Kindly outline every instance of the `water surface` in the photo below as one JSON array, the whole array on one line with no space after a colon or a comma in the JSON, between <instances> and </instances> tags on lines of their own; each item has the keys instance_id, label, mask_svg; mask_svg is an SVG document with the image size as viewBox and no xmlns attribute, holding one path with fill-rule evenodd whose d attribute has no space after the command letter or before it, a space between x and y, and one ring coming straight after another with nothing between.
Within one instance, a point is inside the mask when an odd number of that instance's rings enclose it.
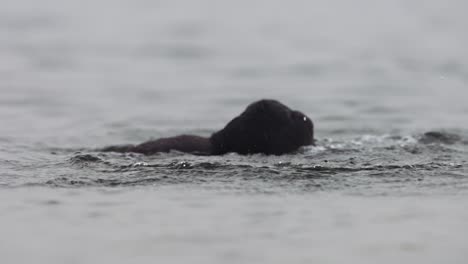
<instances>
[{"instance_id":1,"label":"water surface","mask_svg":"<svg viewBox=\"0 0 468 264\"><path fill-rule=\"evenodd\" d=\"M0 175L0 252L7 263L126 263L130 262L149 263L350 263L464 263L468 249L464 231L468 224L468 146L467 99L468 71L467 4L463 1L395 1L382 3L368 0L352 1L238 1L234 2L204 1L64 1L3 1L0 11ZM261 98L274 98L309 115L315 121L317 146L304 148L290 155L276 156L252 155L196 156L176 152L149 156L97 152L96 148L118 143L138 143L148 139L185 133L207 136L221 128L250 103Z\"/></svg>"}]
</instances>

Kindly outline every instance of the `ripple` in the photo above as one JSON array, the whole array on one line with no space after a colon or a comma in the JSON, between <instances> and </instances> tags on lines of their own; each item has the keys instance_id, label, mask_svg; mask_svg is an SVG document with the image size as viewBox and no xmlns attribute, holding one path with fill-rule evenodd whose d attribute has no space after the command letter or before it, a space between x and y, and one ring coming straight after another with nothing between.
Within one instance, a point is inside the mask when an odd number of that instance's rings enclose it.
<instances>
[{"instance_id":1,"label":"ripple","mask_svg":"<svg viewBox=\"0 0 468 264\"><path fill-rule=\"evenodd\" d=\"M166 57L170 59L189 60L197 60L206 59L213 55L214 51L203 46L190 43L176 42L178 43L166 44L149 44L142 47L137 50L135 54L145 57Z\"/></svg>"},{"instance_id":2,"label":"ripple","mask_svg":"<svg viewBox=\"0 0 468 264\"><path fill-rule=\"evenodd\" d=\"M419 142L426 144L440 143L443 144L454 144L462 141L462 137L459 135L453 133L436 131L431 131L423 134L419 140Z\"/></svg>"},{"instance_id":3,"label":"ripple","mask_svg":"<svg viewBox=\"0 0 468 264\"><path fill-rule=\"evenodd\" d=\"M98 157L91 154L80 154L75 156L74 156L70 159L71 163L76 164L76 163L91 162L102 162L102 160Z\"/></svg>"},{"instance_id":4,"label":"ripple","mask_svg":"<svg viewBox=\"0 0 468 264\"><path fill-rule=\"evenodd\" d=\"M425 189L440 186L447 188L453 183L452 190L468 185L467 155L468 151L463 134L451 132L429 132L414 135L370 134L345 138L324 138L316 141L316 146L305 147L295 153L280 156L227 154L223 156L199 156L177 152L165 153L149 156L132 153L116 153L82 149L55 149L51 155L50 148L45 148L44 160L18 161L10 166L15 166L15 175L25 175L21 178L15 177L4 178L4 187L12 186L46 186L59 188L118 187L185 185L217 186L213 188L231 188L241 190L255 190L265 192L270 190L305 191L317 191L348 190L352 192L365 193L364 189L374 191L375 185L401 190L420 188L422 183ZM34 170L34 175L27 176Z\"/></svg>"}]
</instances>

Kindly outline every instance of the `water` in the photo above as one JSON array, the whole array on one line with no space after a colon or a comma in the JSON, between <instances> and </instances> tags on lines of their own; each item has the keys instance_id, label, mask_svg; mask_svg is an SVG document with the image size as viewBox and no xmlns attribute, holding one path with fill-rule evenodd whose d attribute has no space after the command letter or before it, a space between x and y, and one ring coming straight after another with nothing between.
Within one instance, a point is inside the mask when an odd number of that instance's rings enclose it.
<instances>
[{"instance_id":1,"label":"water","mask_svg":"<svg viewBox=\"0 0 468 264\"><path fill-rule=\"evenodd\" d=\"M467 104L468 64L467 3L463 1L337 1L180 1L67 1L50 0L46 1L2 1L0 11L0 180L0 253L4 263L155 263L440 263L465 263L468 250L465 228L468 224L468 141ZM134 154L98 153L95 148L118 143L138 143L148 139L187 133L208 136L244 109L246 105L260 98L274 98L309 115L315 121L317 146L303 148L297 153L281 156L241 156L234 154L216 157L199 157L176 152L147 157Z\"/></svg>"}]
</instances>

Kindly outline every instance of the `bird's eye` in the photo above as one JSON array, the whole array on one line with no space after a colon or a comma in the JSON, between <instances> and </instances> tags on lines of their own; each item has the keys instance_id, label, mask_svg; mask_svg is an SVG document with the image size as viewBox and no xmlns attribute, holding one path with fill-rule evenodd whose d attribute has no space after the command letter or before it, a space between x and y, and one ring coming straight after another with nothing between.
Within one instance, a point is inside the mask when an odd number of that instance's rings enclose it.
<instances>
[{"instance_id":1,"label":"bird's eye","mask_svg":"<svg viewBox=\"0 0 468 264\"><path fill-rule=\"evenodd\" d=\"M307 117L304 116L303 119L304 122L307 121Z\"/></svg>"}]
</instances>

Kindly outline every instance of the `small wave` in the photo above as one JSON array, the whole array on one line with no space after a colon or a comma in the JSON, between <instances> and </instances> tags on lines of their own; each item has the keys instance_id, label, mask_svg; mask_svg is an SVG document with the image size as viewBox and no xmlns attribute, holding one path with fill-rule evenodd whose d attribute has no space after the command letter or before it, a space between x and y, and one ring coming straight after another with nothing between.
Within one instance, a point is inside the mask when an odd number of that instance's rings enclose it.
<instances>
[{"instance_id":1,"label":"small wave","mask_svg":"<svg viewBox=\"0 0 468 264\"><path fill-rule=\"evenodd\" d=\"M419 138L419 142L420 142L424 144L431 144L435 143L452 145L459 142L466 143L461 136L454 133L444 132L434 131L430 131L425 133Z\"/></svg>"},{"instance_id":2,"label":"small wave","mask_svg":"<svg viewBox=\"0 0 468 264\"><path fill-rule=\"evenodd\" d=\"M396 164L376 165L365 166L361 165L351 166L332 166L315 165L309 166L302 164L279 163L268 166L261 166L226 164L203 162L199 163L187 162L173 162L166 164L150 164L133 167L134 170L123 171L119 168L111 173L105 173L96 178L88 177L60 177L46 181L46 185L57 187L79 187L88 186L115 187L178 184L186 183L191 184L204 184L210 182L242 182L259 181L279 184L299 180L307 180L309 184L316 184L315 180L325 180L330 179L333 183L340 179L348 181L348 177L336 178L336 176L356 175L372 177L379 175L383 177L407 175L416 175L424 172L461 170L464 164L444 163L435 162L416 164L406 164L400 165Z\"/></svg>"},{"instance_id":3,"label":"small wave","mask_svg":"<svg viewBox=\"0 0 468 264\"><path fill-rule=\"evenodd\" d=\"M377 176L383 179L421 179L431 175L442 177L449 175L466 175L466 148L457 144L464 142L464 138L458 134L441 132L428 132L420 135L365 135L348 139L339 139L327 138L318 140L316 146L310 146L290 155L270 156L259 154L249 156L234 154L219 156L197 156L181 153L163 153L151 156L131 153L109 153L92 150L75 152L67 159L69 167L64 169L59 175L42 181L45 185L59 187L104 186L104 187L179 184L199 184L228 183L240 185L244 183L255 184L260 182L272 185L316 186L342 186L361 180L360 184L373 181Z\"/></svg>"},{"instance_id":4,"label":"small wave","mask_svg":"<svg viewBox=\"0 0 468 264\"><path fill-rule=\"evenodd\" d=\"M447 164L443 163L429 162L431 163L419 164L393 165L380 165L368 166L346 167L333 167L317 165L318 166L312 166L306 167L308 166L297 167L296 170L309 171L321 172L328 173L355 172L366 171L385 171L390 172L393 170L430 170L442 168L447 167L460 168L464 165L451 163Z\"/></svg>"},{"instance_id":5,"label":"small wave","mask_svg":"<svg viewBox=\"0 0 468 264\"><path fill-rule=\"evenodd\" d=\"M336 153L329 153L324 161L321 156L309 156L298 154L280 158L286 161L278 161L279 157L274 156L254 155L247 157L239 155L229 155L227 159L219 158L215 161L210 161L211 157L186 156L166 159L160 156L155 158L147 157L143 160L144 156L130 156L122 154L101 157L90 154L78 154L70 158L70 163L74 165L78 164L81 168L87 165L86 169L94 171L94 177L72 176L63 176L48 180L45 184L50 186L63 187L102 186L112 187L119 186L134 186L176 184L186 183L195 184L204 184L208 182L265 181L272 184L300 180L306 180L303 184L318 186L315 181L319 179L328 180L331 176L335 182L338 176L358 175L363 176L388 175L416 175L436 171L464 171L464 163L447 161L417 162L403 159L395 161L389 158L388 160L376 158L369 153L361 152L362 158L345 154L345 159L337 158Z\"/></svg>"},{"instance_id":6,"label":"small wave","mask_svg":"<svg viewBox=\"0 0 468 264\"><path fill-rule=\"evenodd\" d=\"M80 155L76 155L71 158L70 161L73 164L83 163L90 162L102 162L102 158L101 160L99 157L89 154L78 154Z\"/></svg>"}]
</instances>

